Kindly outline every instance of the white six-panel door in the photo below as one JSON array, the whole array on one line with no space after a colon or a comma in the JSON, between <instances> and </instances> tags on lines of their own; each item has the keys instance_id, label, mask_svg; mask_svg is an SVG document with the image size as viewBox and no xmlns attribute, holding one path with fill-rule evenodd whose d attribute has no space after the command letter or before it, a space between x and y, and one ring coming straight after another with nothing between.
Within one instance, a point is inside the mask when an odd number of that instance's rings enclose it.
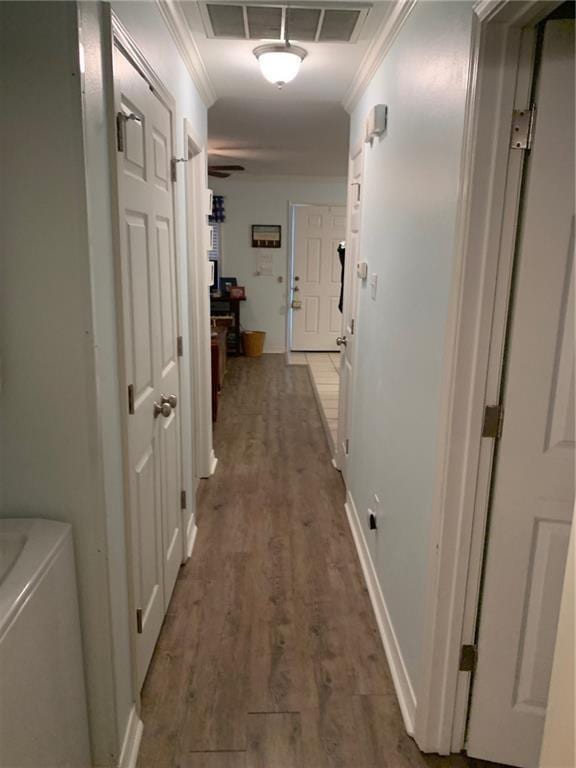
<instances>
[{"instance_id":1,"label":"white six-panel door","mask_svg":"<svg viewBox=\"0 0 576 768\"><path fill-rule=\"evenodd\" d=\"M363 159L363 143L350 155L349 166L347 217L346 263L343 328L344 343L341 348L338 436L337 441L337 464L346 482L349 455L352 413L353 379L355 355L355 331L358 285L356 267L360 257L360 229Z\"/></svg>"},{"instance_id":2,"label":"white six-panel door","mask_svg":"<svg viewBox=\"0 0 576 768\"><path fill-rule=\"evenodd\" d=\"M134 599L137 607L136 625L137 673L139 686L143 682L173 588L182 554L180 504L180 446L178 402L177 309L172 188L170 165L172 155L171 114L126 57L115 48L114 57L115 94L119 147L117 162L118 171L123 341L126 375L131 391L127 400L127 427L130 517L130 542Z\"/></svg>"},{"instance_id":3,"label":"white six-panel door","mask_svg":"<svg viewBox=\"0 0 576 768\"><path fill-rule=\"evenodd\" d=\"M574 499L574 369L575 357L574 318L574 21L554 21L546 24L536 102L537 110L533 145L528 165L523 222L520 233L511 315L504 392L504 425L496 459L478 642L478 663L473 685L467 747L469 755L507 764L534 768L538 765Z\"/></svg>"},{"instance_id":4,"label":"white six-panel door","mask_svg":"<svg viewBox=\"0 0 576 768\"><path fill-rule=\"evenodd\" d=\"M294 229L294 252L291 321L291 349L306 351L331 351L337 349L336 340L342 329L342 316L338 308L341 282L341 269L337 249L339 244L345 237L346 212L343 206L296 206L295 210Z\"/></svg>"}]
</instances>

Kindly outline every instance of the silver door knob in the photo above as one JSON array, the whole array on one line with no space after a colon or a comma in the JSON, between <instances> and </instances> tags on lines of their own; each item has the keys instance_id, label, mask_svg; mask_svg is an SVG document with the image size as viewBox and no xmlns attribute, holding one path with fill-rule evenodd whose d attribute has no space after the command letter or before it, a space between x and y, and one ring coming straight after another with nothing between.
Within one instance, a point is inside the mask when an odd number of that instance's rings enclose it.
<instances>
[{"instance_id":1,"label":"silver door knob","mask_svg":"<svg viewBox=\"0 0 576 768\"><path fill-rule=\"evenodd\" d=\"M164 404L168 403L173 410L177 407L177 399L176 395L172 394L170 395L166 395L162 394L161 397L161 403Z\"/></svg>"},{"instance_id":2,"label":"silver door knob","mask_svg":"<svg viewBox=\"0 0 576 768\"><path fill-rule=\"evenodd\" d=\"M154 419L161 415L165 418L168 418L172 412L171 405L167 402L159 403L155 401L153 407Z\"/></svg>"},{"instance_id":3,"label":"silver door knob","mask_svg":"<svg viewBox=\"0 0 576 768\"><path fill-rule=\"evenodd\" d=\"M338 336L336 339L336 343L338 346L342 346L342 345L346 346L347 344L347 337L345 336Z\"/></svg>"}]
</instances>

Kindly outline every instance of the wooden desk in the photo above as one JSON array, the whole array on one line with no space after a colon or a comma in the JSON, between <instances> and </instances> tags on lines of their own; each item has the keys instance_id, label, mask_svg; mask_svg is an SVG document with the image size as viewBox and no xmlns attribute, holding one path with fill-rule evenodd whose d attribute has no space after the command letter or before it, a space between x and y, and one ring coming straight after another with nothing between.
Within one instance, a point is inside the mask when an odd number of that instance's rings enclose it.
<instances>
[{"instance_id":1,"label":"wooden desk","mask_svg":"<svg viewBox=\"0 0 576 768\"><path fill-rule=\"evenodd\" d=\"M228 354L236 356L242 354L242 348L240 318L240 302L244 301L247 299L232 298L228 296L221 296L219 297L211 296L210 304L211 306L211 315L216 317L224 315L232 315L233 319L233 324L228 330L227 344Z\"/></svg>"}]
</instances>

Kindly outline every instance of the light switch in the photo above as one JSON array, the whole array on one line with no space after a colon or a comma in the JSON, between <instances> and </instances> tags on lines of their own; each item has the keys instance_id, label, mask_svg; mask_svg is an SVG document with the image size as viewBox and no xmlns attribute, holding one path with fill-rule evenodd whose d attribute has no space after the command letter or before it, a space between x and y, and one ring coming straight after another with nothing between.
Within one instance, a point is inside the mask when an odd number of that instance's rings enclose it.
<instances>
[{"instance_id":1,"label":"light switch","mask_svg":"<svg viewBox=\"0 0 576 768\"><path fill-rule=\"evenodd\" d=\"M372 273L370 279L370 288L372 301L376 299L377 291L377 287L378 277L376 273Z\"/></svg>"}]
</instances>

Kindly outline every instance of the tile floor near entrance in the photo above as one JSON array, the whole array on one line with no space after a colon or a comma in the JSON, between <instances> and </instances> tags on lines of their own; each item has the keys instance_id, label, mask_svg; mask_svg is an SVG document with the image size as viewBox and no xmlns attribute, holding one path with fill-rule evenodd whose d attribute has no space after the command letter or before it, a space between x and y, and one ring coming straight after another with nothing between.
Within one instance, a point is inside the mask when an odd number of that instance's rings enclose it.
<instances>
[{"instance_id":1,"label":"tile floor near entrance","mask_svg":"<svg viewBox=\"0 0 576 768\"><path fill-rule=\"evenodd\" d=\"M328 352L302 353L295 353L291 352L288 359L290 365L307 365L309 370L315 395L318 403L322 420L332 455L333 457L336 449L338 425L338 408L340 376L340 354Z\"/></svg>"},{"instance_id":2,"label":"tile floor near entrance","mask_svg":"<svg viewBox=\"0 0 576 768\"><path fill-rule=\"evenodd\" d=\"M201 484L197 513L198 531L191 559L181 570L142 694L143 737L138 768L449 768L481 765L460 755L446 758L422 755L406 732L344 508L344 485L330 458L309 374L304 366L287 366L282 355L265 355L259 359L237 358L230 362L215 431L215 451L220 461L215 476Z\"/></svg>"}]
</instances>

